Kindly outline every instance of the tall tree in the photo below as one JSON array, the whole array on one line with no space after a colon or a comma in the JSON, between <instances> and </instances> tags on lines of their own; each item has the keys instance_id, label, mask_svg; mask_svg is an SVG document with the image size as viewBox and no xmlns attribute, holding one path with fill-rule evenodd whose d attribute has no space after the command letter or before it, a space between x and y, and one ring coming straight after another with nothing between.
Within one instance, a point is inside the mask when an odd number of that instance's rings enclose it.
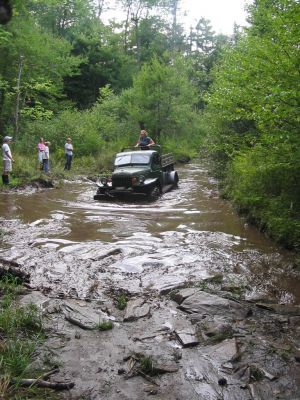
<instances>
[{"instance_id":1,"label":"tall tree","mask_svg":"<svg viewBox=\"0 0 300 400\"><path fill-rule=\"evenodd\" d=\"M135 47L136 49L136 61L139 70L141 66L141 46L140 27L140 23L143 18L148 18L150 11L160 4L160 0L119 0L119 2L123 8L126 14L126 17L124 25L124 44L125 52L128 48L128 39L131 26L133 27Z\"/></svg>"},{"instance_id":2,"label":"tall tree","mask_svg":"<svg viewBox=\"0 0 300 400\"><path fill-rule=\"evenodd\" d=\"M158 138L163 134L165 137L186 134L189 129L193 129L193 121L196 117L194 110L194 106L197 101L197 97L193 87L188 78L188 73L183 59L179 58L173 62L173 65L165 65L155 58L148 64L143 66L141 71L134 80L133 88L128 90L123 93L123 100L126 105L129 114L135 121L140 123L141 127L146 127L154 137Z\"/></svg>"},{"instance_id":3,"label":"tall tree","mask_svg":"<svg viewBox=\"0 0 300 400\"><path fill-rule=\"evenodd\" d=\"M199 102L198 107L204 110L206 103L204 97L212 82L211 69L217 62L222 53L222 51L230 42L230 37L223 35L216 35L212 29L211 22L204 18L200 18L194 30L192 27L190 31L188 57L193 68L193 79L199 92Z\"/></svg>"},{"instance_id":4,"label":"tall tree","mask_svg":"<svg viewBox=\"0 0 300 400\"><path fill-rule=\"evenodd\" d=\"M70 55L71 45L66 41L60 38L56 38L39 26L30 14L23 3L19 12L6 27L0 27L0 37L4 37L0 44L0 77L1 85L0 108L0 124L2 128L9 122L14 114L15 126L17 130L16 119L19 124L19 113L33 118L46 117L59 108L55 100L63 96L63 77L74 74L82 60Z\"/></svg>"},{"instance_id":5,"label":"tall tree","mask_svg":"<svg viewBox=\"0 0 300 400\"><path fill-rule=\"evenodd\" d=\"M119 92L124 88L129 87L132 83L132 76L136 68L134 58L129 54L124 52L122 44L122 37L120 33L115 33L111 27L105 26L99 21L94 21L89 24L89 28L85 26L85 34L81 33L72 35L73 48L72 53L73 55L85 57L85 61L80 66L79 74L65 79L65 88L69 98L73 100L79 108L89 108L95 103L99 95L99 89L109 84L114 91Z\"/></svg>"},{"instance_id":6,"label":"tall tree","mask_svg":"<svg viewBox=\"0 0 300 400\"><path fill-rule=\"evenodd\" d=\"M95 4L90 0L47 0L49 1L41 0L31 1L27 0L29 9L31 13L43 28L50 31L53 35L66 37L70 33L77 29L84 30L84 24L95 16Z\"/></svg>"}]
</instances>

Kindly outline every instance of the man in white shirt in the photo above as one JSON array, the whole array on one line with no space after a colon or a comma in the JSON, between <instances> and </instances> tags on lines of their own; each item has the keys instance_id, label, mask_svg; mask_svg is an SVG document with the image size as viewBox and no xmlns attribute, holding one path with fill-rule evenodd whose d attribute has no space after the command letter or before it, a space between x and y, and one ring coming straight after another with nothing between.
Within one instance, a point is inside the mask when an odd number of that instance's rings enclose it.
<instances>
[{"instance_id":1,"label":"man in white shirt","mask_svg":"<svg viewBox=\"0 0 300 400\"><path fill-rule=\"evenodd\" d=\"M3 139L2 151L3 155L3 170L2 181L4 185L8 185L9 183L9 174L12 170L12 162L14 162L9 145L11 143L12 137L6 135Z\"/></svg>"},{"instance_id":2,"label":"man in white shirt","mask_svg":"<svg viewBox=\"0 0 300 400\"><path fill-rule=\"evenodd\" d=\"M73 155L73 147L71 138L68 138L66 143L65 144L65 153L66 161L65 165L64 170L70 170L71 168L72 161Z\"/></svg>"}]
</instances>

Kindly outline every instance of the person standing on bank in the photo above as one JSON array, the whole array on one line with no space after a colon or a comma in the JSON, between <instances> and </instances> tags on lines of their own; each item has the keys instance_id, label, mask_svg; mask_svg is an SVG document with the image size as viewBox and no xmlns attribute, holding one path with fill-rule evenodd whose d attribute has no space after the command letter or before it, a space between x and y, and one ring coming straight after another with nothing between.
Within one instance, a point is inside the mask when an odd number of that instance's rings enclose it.
<instances>
[{"instance_id":1,"label":"person standing on bank","mask_svg":"<svg viewBox=\"0 0 300 400\"><path fill-rule=\"evenodd\" d=\"M148 136L148 134L146 130L141 130L139 139L135 147L143 147L153 145L156 143Z\"/></svg>"},{"instance_id":2,"label":"person standing on bank","mask_svg":"<svg viewBox=\"0 0 300 400\"><path fill-rule=\"evenodd\" d=\"M49 150L50 142L46 141L45 142L45 146L43 154L43 171L46 173L50 172L49 171Z\"/></svg>"},{"instance_id":3,"label":"person standing on bank","mask_svg":"<svg viewBox=\"0 0 300 400\"><path fill-rule=\"evenodd\" d=\"M45 143L43 138L41 137L39 142L37 146L38 155L39 169L42 170L43 170L43 155L45 147Z\"/></svg>"},{"instance_id":4,"label":"person standing on bank","mask_svg":"<svg viewBox=\"0 0 300 400\"><path fill-rule=\"evenodd\" d=\"M70 170L71 168L72 161L73 155L73 147L71 138L68 138L64 148L65 148L65 153L66 161L65 165L64 170Z\"/></svg>"},{"instance_id":5,"label":"person standing on bank","mask_svg":"<svg viewBox=\"0 0 300 400\"><path fill-rule=\"evenodd\" d=\"M3 168L2 181L4 185L8 185L9 183L9 174L12 170L12 163L14 162L9 145L11 143L12 137L8 136L5 136L3 140L2 150L3 154Z\"/></svg>"}]
</instances>

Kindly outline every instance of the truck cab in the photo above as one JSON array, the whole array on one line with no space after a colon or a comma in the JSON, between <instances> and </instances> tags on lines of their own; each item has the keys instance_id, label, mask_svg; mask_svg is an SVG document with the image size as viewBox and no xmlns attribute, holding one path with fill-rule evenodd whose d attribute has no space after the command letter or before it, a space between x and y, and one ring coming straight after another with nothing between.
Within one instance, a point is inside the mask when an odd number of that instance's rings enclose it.
<instances>
[{"instance_id":1,"label":"truck cab","mask_svg":"<svg viewBox=\"0 0 300 400\"><path fill-rule=\"evenodd\" d=\"M123 195L136 195L149 197L151 199L156 199L165 191L171 187L177 185L179 179L176 171L174 171L174 157L170 154L161 154L161 149L159 145L147 147L138 147L131 149L125 149L116 155L114 161L114 168L111 177L102 177L98 185L98 189L94 199L99 200L105 197L119 197Z\"/></svg>"}]
</instances>

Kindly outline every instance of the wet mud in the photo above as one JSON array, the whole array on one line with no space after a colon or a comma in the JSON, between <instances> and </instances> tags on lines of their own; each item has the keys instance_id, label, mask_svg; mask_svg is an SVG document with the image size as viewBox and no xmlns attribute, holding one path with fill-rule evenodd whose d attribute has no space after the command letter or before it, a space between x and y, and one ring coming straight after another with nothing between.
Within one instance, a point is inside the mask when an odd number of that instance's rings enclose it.
<instances>
[{"instance_id":1,"label":"wet mud","mask_svg":"<svg viewBox=\"0 0 300 400\"><path fill-rule=\"evenodd\" d=\"M30 293L23 297L23 302L34 302L40 306L50 330L49 337L36 362L41 364L50 359L60 365L60 372L52 377L53 381L71 380L76 385L62 396L69 399L145 399L151 396L161 399L233 399L300 399L299 385L300 309L299 269L295 255L280 249L237 215L229 203L219 198L217 183L209 177L205 165L191 164L179 170L180 180L178 188L166 194L156 202L94 201L95 184L86 180L67 183L60 189L35 188L0 194L1 226L0 264L19 269L29 280Z\"/></svg>"}]
</instances>

